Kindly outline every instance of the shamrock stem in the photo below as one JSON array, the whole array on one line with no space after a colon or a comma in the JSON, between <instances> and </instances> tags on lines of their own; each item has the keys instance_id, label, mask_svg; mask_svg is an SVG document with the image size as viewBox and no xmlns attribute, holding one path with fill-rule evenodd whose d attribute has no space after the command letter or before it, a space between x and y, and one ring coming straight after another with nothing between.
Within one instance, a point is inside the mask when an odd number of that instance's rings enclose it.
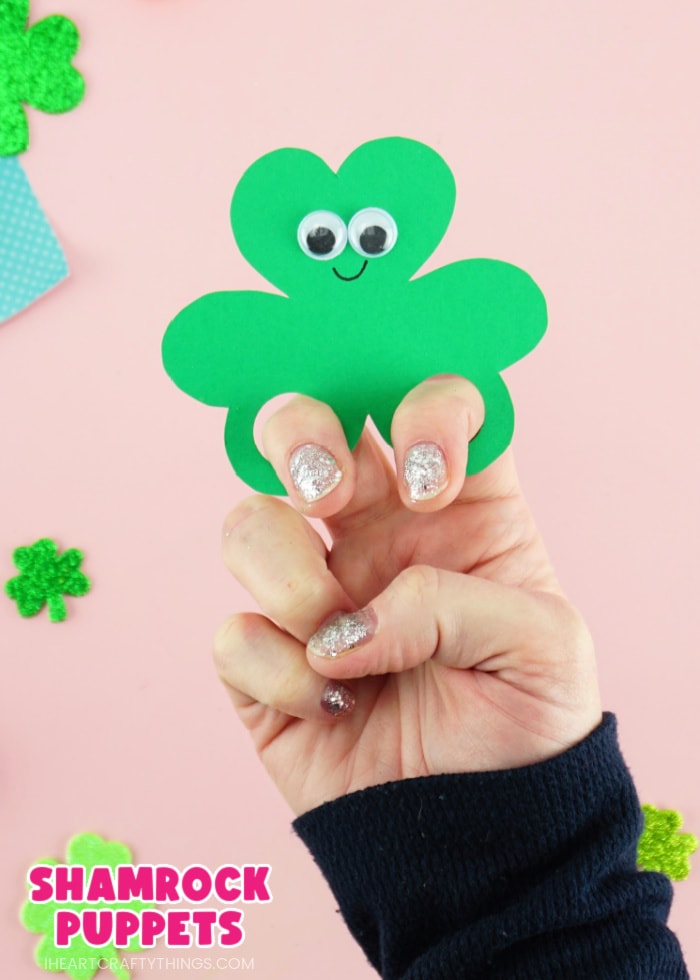
<instances>
[{"instance_id":1,"label":"shamrock stem","mask_svg":"<svg viewBox=\"0 0 700 980\"><path fill-rule=\"evenodd\" d=\"M64 599L60 594L53 594L48 597L49 618L51 622L60 622L66 619L67 611Z\"/></svg>"}]
</instances>

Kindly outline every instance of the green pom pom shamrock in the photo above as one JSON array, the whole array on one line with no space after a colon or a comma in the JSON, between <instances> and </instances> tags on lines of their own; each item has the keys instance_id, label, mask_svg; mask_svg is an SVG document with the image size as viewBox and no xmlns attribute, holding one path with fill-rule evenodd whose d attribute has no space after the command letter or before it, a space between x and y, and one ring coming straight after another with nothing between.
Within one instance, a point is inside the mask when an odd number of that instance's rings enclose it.
<instances>
[{"instance_id":1,"label":"green pom pom shamrock","mask_svg":"<svg viewBox=\"0 0 700 980\"><path fill-rule=\"evenodd\" d=\"M79 46L79 34L73 22L61 15L49 16L27 28L29 12L29 0L0 0L0 156L16 155L26 150L29 143L28 125L23 103L48 113L61 113L76 107L83 98L85 86L83 77L70 63Z\"/></svg>"},{"instance_id":2,"label":"green pom pom shamrock","mask_svg":"<svg viewBox=\"0 0 700 980\"><path fill-rule=\"evenodd\" d=\"M662 872L673 880L684 880L690 873L689 856L698 848L698 840L693 834L679 832L683 820L678 812L671 810L660 810L649 804L645 804L641 807L644 814L644 829L639 842L638 851L638 864L642 870Z\"/></svg>"},{"instance_id":3,"label":"green pom pom shamrock","mask_svg":"<svg viewBox=\"0 0 700 980\"><path fill-rule=\"evenodd\" d=\"M107 965L117 980L129 980L130 972L123 964L125 952L135 953L143 950L134 935L127 948L117 949L111 942L99 947L89 945L79 933L70 938L68 946L57 947L55 943L54 926L55 913L61 908L79 913L85 909L127 909L137 913L153 904L134 900L128 903L86 902L57 902L51 899L47 902L35 903L28 899L22 907L20 914L21 921L29 932L44 934L35 950L35 963L48 972L65 972L75 980L91 980L102 966ZM106 866L114 870L119 865L132 864L132 856L128 847L120 842L107 841L94 833L81 833L68 842L65 864L86 867L85 880L89 880L91 869L97 866ZM38 863L54 866L60 863L56 860L45 859Z\"/></svg>"},{"instance_id":4,"label":"green pom pom shamrock","mask_svg":"<svg viewBox=\"0 0 700 980\"><path fill-rule=\"evenodd\" d=\"M59 555L56 543L50 539L41 539L32 545L15 549L12 560L21 573L5 583L5 590L8 596L16 601L19 613L25 617L35 616L47 603L50 621L55 622L65 620L67 612L63 595L82 596L89 591L90 581L79 569L84 555L77 549L69 549Z\"/></svg>"},{"instance_id":5,"label":"green pom pom shamrock","mask_svg":"<svg viewBox=\"0 0 700 980\"><path fill-rule=\"evenodd\" d=\"M279 393L298 392L330 404L341 421L350 447L355 445L369 414L388 443L394 410L409 390L432 374L460 373L477 385L487 406L484 425L469 446L468 474L481 471L510 444L514 422L512 401L500 372L529 352L541 338L546 328L546 305L540 289L524 271L510 264L485 258L460 261L414 277L446 233L455 202L455 181L446 163L435 151L422 143L398 137L373 140L354 150L335 174L321 158L303 149L278 149L253 163L237 185L230 210L233 231L243 256L285 295L259 291L218 292L203 296L181 311L168 328L163 341L163 361L168 374L181 389L207 404L229 408L225 439L228 456L239 477L260 492L286 493L270 464L259 453L253 441L254 420L263 404Z\"/></svg>"}]
</instances>

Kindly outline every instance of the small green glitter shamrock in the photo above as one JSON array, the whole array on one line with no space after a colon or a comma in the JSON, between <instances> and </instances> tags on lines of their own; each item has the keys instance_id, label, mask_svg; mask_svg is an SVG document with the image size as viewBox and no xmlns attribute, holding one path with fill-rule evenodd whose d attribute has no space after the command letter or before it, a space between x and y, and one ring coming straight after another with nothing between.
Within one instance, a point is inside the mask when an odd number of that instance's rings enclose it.
<instances>
[{"instance_id":1,"label":"small green glitter shamrock","mask_svg":"<svg viewBox=\"0 0 700 980\"><path fill-rule=\"evenodd\" d=\"M72 21L62 15L53 15L45 18L28 28L29 0L0 0L0 156L11 156L25 151L30 143L28 125L23 103L48 113L63 113L77 106L83 98L85 87L84 78L70 63L79 46L78 30Z\"/></svg>"},{"instance_id":2,"label":"small green glitter shamrock","mask_svg":"<svg viewBox=\"0 0 700 980\"><path fill-rule=\"evenodd\" d=\"M46 537L29 546L19 547L13 552L13 561L21 574L5 582L5 590L8 596L17 602L18 612L24 617L35 616L47 603L51 623L66 620L67 612L63 595L82 596L90 590L90 581L79 569L84 556L78 549L69 549L59 556L56 543Z\"/></svg>"},{"instance_id":3,"label":"small green glitter shamrock","mask_svg":"<svg viewBox=\"0 0 700 980\"><path fill-rule=\"evenodd\" d=\"M698 848L698 840L693 834L678 832L684 819L676 810L660 810L649 804L644 804L642 808L644 815L644 829L639 842L638 851L638 864L642 870L662 872L674 881L685 880L690 872L689 856Z\"/></svg>"},{"instance_id":4,"label":"small green glitter shamrock","mask_svg":"<svg viewBox=\"0 0 700 980\"><path fill-rule=\"evenodd\" d=\"M44 934L35 950L35 963L48 972L65 972L75 980L91 980L102 966L107 965L117 980L129 980L130 973L124 964L124 954L143 951L134 935L128 946L117 950L112 942L99 947L90 946L79 933L70 938L68 946L56 947L54 940L55 913L62 908L79 914L83 909L127 909L137 913L154 905L133 899L130 903L84 902L58 902L51 900L41 903L35 903L28 899L22 907L20 914L21 922L29 932ZM81 833L68 842L65 864L85 866L86 870L85 881L89 879L91 870L96 866L106 866L114 870L119 865L132 864L132 856L128 847L120 842L107 841L94 833ZM61 863L51 858L36 863L55 865Z\"/></svg>"}]
</instances>

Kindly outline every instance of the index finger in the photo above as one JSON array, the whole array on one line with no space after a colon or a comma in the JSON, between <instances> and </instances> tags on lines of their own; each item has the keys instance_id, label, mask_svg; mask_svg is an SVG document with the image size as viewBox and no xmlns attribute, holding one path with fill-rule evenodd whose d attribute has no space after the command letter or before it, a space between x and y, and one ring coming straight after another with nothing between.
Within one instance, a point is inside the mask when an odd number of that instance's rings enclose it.
<instances>
[{"instance_id":1,"label":"index finger","mask_svg":"<svg viewBox=\"0 0 700 980\"><path fill-rule=\"evenodd\" d=\"M273 497L255 496L246 499L231 512L225 521L223 550L225 565L254 598L264 614L280 625L282 629L304 643L326 617L337 608L352 610L356 606L327 567L325 543L308 522L289 505Z\"/></svg>"}]
</instances>

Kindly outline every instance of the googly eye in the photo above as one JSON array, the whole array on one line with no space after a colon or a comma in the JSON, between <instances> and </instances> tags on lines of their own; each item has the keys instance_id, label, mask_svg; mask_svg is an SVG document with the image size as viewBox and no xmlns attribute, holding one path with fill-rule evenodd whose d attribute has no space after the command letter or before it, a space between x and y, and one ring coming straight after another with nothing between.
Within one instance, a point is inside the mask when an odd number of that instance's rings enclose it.
<instances>
[{"instance_id":1,"label":"googly eye","mask_svg":"<svg viewBox=\"0 0 700 980\"><path fill-rule=\"evenodd\" d=\"M351 247L360 255L370 258L379 257L388 253L395 245L398 232L396 223L390 214L382 209L369 207L357 212L350 221L348 231L348 236Z\"/></svg>"},{"instance_id":2,"label":"googly eye","mask_svg":"<svg viewBox=\"0 0 700 980\"><path fill-rule=\"evenodd\" d=\"M318 210L306 215L299 224L297 235L299 244L303 252L311 258L322 260L329 260L338 256L344 250L347 240L347 229L341 218L335 213L323 210Z\"/></svg>"}]
</instances>

